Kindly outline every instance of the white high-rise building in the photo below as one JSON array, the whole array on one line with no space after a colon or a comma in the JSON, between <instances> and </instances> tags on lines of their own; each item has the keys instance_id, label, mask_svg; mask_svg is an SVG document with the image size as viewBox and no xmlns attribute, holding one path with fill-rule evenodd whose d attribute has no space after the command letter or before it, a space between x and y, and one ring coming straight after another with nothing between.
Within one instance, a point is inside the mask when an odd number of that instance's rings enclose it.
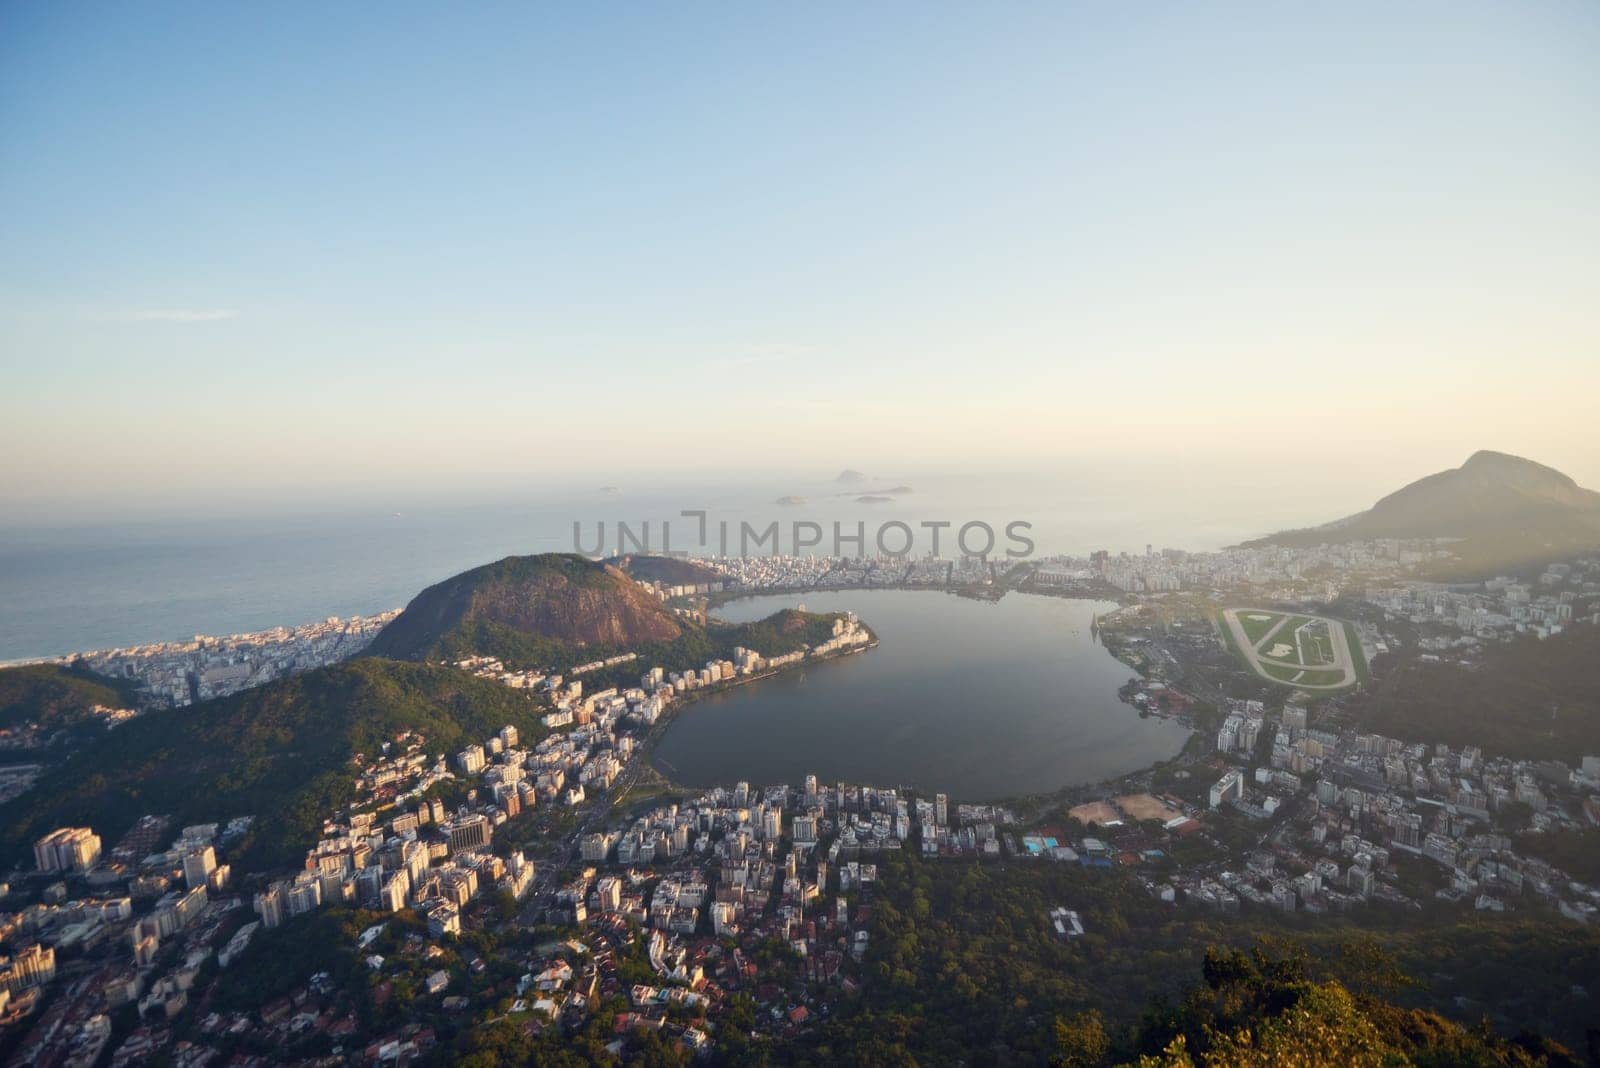
<instances>
[{"instance_id":1,"label":"white high-rise building","mask_svg":"<svg viewBox=\"0 0 1600 1068\"><path fill-rule=\"evenodd\" d=\"M207 884L210 875L216 868L215 849L207 844L201 848L189 851L184 857L183 868L187 887L191 888Z\"/></svg>"},{"instance_id":2,"label":"white high-rise building","mask_svg":"<svg viewBox=\"0 0 1600 1068\"><path fill-rule=\"evenodd\" d=\"M86 871L97 862L101 854L101 839L88 827L65 827L51 832L37 841L34 847L36 864L41 872L53 872L57 871L80 872Z\"/></svg>"}]
</instances>

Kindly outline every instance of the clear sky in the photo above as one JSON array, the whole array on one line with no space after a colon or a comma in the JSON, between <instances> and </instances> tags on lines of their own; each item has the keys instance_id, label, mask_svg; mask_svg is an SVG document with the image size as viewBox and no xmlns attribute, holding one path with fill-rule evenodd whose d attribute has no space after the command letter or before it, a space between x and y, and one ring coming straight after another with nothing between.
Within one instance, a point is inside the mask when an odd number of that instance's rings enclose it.
<instances>
[{"instance_id":1,"label":"clear sky","mask_svg":"<svg viewBox=\"0 0 1600 1068\"><path fill-rule=\"evenodd\" d=\"M1488 447L1530 455L1600 487L1600 4L1329 4L68 4L0 4L0 505L41 515L73 502L339 492L354 485L620 480L665 471L1038 469L1115 458L1242 478L1294 469L1360 500Z\"/></svg>"}]
</instances>

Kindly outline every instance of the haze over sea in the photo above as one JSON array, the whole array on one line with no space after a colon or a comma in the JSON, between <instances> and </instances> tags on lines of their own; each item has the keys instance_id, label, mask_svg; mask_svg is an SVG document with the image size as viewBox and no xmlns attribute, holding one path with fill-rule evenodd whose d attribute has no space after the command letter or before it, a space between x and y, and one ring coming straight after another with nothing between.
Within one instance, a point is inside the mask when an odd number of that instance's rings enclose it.
<instances>
[{"instance_id":1,"label":"haze over sea","mask_svg":"<svg viewBox=\"0 0 1600 1068\"><path fill-rule=\"evenodd\" d=\"M1037 554L1107 550L1142 552L1146 545L1210 550L1272 529L1331 519L1325 504L1261 493L1252 485L1201 494L1106 472L1091 479L881 477L856 485L776 479L769 485L686 485L680 489L588 488L484 495L241 508L164 519L145 515L129 520L12 523L0 526L0 662L189 637L245 632L396 608L432 582L505 555L573 550L573 522L582 522L584 542L592 547L597 523L604 520L609 552L619 519L636 529L647 519L657 540L662 520L671 520L673 547L699 555L717 548L695 546L696 522L679 516L682 509L706 509L711 523L780 523L786 543L793 521L819 522L831 539L832 523L867 523L868 545L880 523L984 520L996 528L1003 552L1005 523L1029 520ZM889 503L856 504L855 497L908 482L915 491ZM944 556L954 555L954 527L940 544ZM777 506L786 494L806 497L805 505ZM919 528L918 554L930 547Z\"/></svg>"}]
</instances>

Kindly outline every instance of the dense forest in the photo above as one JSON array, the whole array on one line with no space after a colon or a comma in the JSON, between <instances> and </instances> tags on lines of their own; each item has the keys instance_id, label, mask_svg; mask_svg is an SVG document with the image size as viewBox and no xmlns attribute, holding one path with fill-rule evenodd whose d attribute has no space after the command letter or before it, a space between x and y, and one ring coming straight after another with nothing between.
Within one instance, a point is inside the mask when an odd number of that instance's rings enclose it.
<instances>
[{"instance_id":1,"label":"dense forest","mask_svg":"<svg viewBox=\"0 0 1600 1068\"><path fill-rule=\"evenodd\" d=\"M1056 1022L1092 1019L1105 1037L1104 1057L1078 1063L1110 1063L1163 1054L1177 1035L1193 1032L1182 1008L1206 961L1207 946L1223 952L1269 942L1292 948L1308 982L1340 984L1351 997L1383 999L1397 1013L1438 1013L1488 1022L1508 1034L1526 1027L1581 1049L1600 1011L1600 932L1548 916L1482 920L1468 909L1418 913L1369 908L1345 917L1263 913L1229 916L1160 903L1125 873L1054 864L956 865L885 853L872 909L864 988L856 1003L782 1058L803 1063L1040 1063L1063 1055ZM1047 915L1054 906L1078 910L1087 933L1071 940L1055 936ZM1419 1026L1459 1037L1456 1026L1427 1014Z\"/></svg>"},{"instance_id":2,"label":"dense forest","mask_svg":"<svg viewBox=\"0 0 1600 1068\"><path fill-rule=\"evenodd\" d=\"M1573 760L1580 754L1600 754L1600 627L1581 623L1543 641L1531 636L1486 647L1474 668L1417 659L1388 666L1377 685L1355 697L1355 711L1363 728L1403 739L1480 746L1487 752L1516 758Z\"/></svg>"},{"instance_id":3,"label":"dense forest","mask_svg":"<svg viewBox=\"0 0 1600 1068\"><path fill-rule=\"evenodd\" d=\"M1516 850L1520 853L1539 858L1559 868L1573 878L1592 886L1600 886L1600 827L1542 832L1531 832L1518 835L1516 839Z\"/></svg>"}]
</instances>

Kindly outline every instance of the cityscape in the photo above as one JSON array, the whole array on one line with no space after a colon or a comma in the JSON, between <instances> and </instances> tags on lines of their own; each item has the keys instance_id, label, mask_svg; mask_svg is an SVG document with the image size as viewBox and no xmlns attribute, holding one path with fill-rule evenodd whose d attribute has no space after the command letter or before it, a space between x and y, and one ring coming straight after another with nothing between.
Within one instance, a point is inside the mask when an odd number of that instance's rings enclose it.
<instances>
[{"instance_id":1,"label":"cityscape","mask_svg":"<svg viewBox=\"0 0 1600 1068\"><path fill-rule=\"evenodd\" d=\"M530 669L474 654L448 666L537 700L538 737L511 724L454 752L440 752L421 731L404 731L350 760L348 800L321 815L320 836L293 870L235 872L232 856L259 813L216 810L212 822L177 827L167 813L146 812L108 849L94 826L61 826L33 842L33 865L6 888L33 901L4 917L5 939L28 943L4 961L4 1019L18 1024L41 1012L19 1054L35 1062L134 1064L158 1053L198 1064L224 1049L319 1048L385 1061L429 1055L440 1035L413 1022L374 1034L344 988L317 974L259 1011L219 1008L219 975L298 918L332 908L370 919L355 946L377 990L404 986L449 1015L488 1005L537 1034L581 1031L597 1006L624 999L615 1051L635 1032L671 1039L693 1056L711 1055L729 1013L753 1007L748 1033L777 1042L806 1034L860 989L872 936L872 903L883 860L910 854L936 864L1068 865L1124 879L1163 906L1223 914L1345 914L1375 908L1419 911L1445 904L1493 914L1543 908L1584 926L1600 920L1600 889L1531 847L1600 826L1600 753L1575 761L1539 760L1362 730L1333 698L1281 686L1265 697L1207 700L1203 689L1148 665L1125 695L1129 715L1174 716L1198 732L1175 760L1117 781L1001 804L869 783L729 784L700 793L675 789L648 762L653 739L699 697L849 653L870 656L877 639L860 618L835 616L815 646L769 657L746 647L702 665L653 663L633 652ZM1532 580L1445 584L1407 577L1442 554L1429 543L1388 542L1315 549L1143 554L1012 562L768 557L696 560L708 582L628 581L675 612L704 616L707 604L761 592L892 586L926 589L920 596L1114 596L1123 606L1097 620L1113 652L1155 644L1153 617L1181 601L1360 605L1360 652L1368 662L1409 641L1423 659L1471 664L1490 644L1552 638L1568 627L1600 624L1600 555L1551 564ZM151 707L187 705L173 695L316 668L359 652L398 611L380 617L71 657L136 681ZM520 930L527 924L567 936L501 954L465 950L464 933ZM1094 926L1095 910L1064 900L1039 919L1070 941ZM109 1016L127 1006L144 1022L113 1046ZM781 945L788 982L774 982L762 963Z\"/></svg>"},{"instance_id":2,"label":"cityscape","mask_svg":"<svg viewBox=\"0 0 1600 1068\"><path fill-rule=\"evenodd\" d=\"M0 4L0 1068L1600 1068L1600 316L1600 4L1175 4L439 5L215 4Z\"/></svg>"}]
</instances>

